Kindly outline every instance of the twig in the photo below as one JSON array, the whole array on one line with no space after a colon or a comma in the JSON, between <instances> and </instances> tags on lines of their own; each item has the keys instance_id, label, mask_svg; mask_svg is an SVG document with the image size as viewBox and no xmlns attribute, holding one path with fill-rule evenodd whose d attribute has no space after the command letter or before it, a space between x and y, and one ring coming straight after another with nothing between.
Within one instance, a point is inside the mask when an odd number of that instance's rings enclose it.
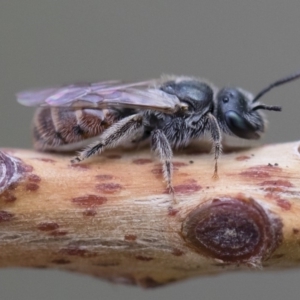
<instances>
[{"instance_id":1,"label":"twig","mask_svg":"<svg viewBox=\"0 0 300 300\"><path fill-rule=\"evenodd\" d=\"M248 150L223 154L219 166L219 180L212 180L213 160L211 155L195 153L193 149L174 155L174 186L177 203L175 204L166 189L159 163L151 158L149 151L120 152L108 152L93 160L76 165L69 164L70 157L13 149L4 149L0 154L0 267L25 267L54 268L85 273L121 283L137 284L146 287L151 287L201 275L248 268L280 268L297 266L300 261L300 165L299 142L284 144L270 145Z\"/></svg>"}]
</instances>

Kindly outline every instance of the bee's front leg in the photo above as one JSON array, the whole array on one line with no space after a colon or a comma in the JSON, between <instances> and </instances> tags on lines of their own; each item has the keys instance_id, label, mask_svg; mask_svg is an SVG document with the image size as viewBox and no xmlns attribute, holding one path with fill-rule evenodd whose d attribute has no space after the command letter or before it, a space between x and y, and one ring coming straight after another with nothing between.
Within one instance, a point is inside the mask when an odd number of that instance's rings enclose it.
<instances>
[{"instance_id":1,"label":"bee's front leg","mask_svg":"<svg viewBox=\"0 0 300 300\"><path fill-rule=\"evenodd\" d=\"M219 127L217 119L211 114L208 114L208 115L210 130L213 142L214 152L215 165L213 177L214 179L218 179L218 160L221 154L222 150L221 140L222 138L220 127Z\"/></svg>"},{"instance_id":2,"label":"bee's front leg","mask_svg":"<svg viewBox=\"0 0 300 300\"><path fill-rule=\"evenodd\" d=\"M116 123L110 127L100 136L100 140L94 143L89 146L84 150L78 156L71 160L72 163L77 163L83 160L102 152L107 148L111 148L115 147L120 144L129 140L135 135L137 131L143 124L143 118L141 114L136 114L125 118Z\"/></svg>"}]
</instances>

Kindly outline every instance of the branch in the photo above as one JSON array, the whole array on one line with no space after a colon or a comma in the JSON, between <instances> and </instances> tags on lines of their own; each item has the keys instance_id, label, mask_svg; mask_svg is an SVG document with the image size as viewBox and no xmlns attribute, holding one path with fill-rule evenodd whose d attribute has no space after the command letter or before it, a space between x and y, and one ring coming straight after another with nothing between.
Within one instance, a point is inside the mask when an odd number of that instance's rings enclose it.
<instances>
[{"instance_id":1,"label":"branch","mask_svg":"<svg viewBox=\"0 0 300 300\"><path fill-rule=\"evenodd\" d=\"M0 154L0 267L23 267L56 268L84 273L107 279L114 282L136 284L146 287L152 287L196 276L239 269L260 268L273 269L298 266L300 259L300 209L299 142L285 144L269 145L258 148L223 154L219 164L219 180L212 180L213 160L211 155L197 153L191 148L174 156L174 186L176 194L176 204L166 190L166 185L163 181L160 164L151 158L149 151L120 152L110 152L87 162L76 165L69 164L70 157L15 149L4 149Z\"/></svg>"}]
</instances>

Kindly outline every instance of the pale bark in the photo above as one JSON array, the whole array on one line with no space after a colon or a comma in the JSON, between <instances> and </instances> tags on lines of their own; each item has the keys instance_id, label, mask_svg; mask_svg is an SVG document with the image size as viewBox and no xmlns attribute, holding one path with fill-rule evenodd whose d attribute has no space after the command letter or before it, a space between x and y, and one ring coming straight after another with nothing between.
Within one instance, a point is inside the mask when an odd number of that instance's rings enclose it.
<instances>
[{"instance_id":1,"label":"pale bark","mask_svg":"<svg viewBox=\"0 0 300 300\"><path fill-rule=\"evenodd\" d=\"M70 156L39 153L30 150L4 149L0 153L0 267L29 267L54 268L85 273L121 283L129 283L149 287L197 276L233 270L297 267L300 261L300 165L299 142L271 145L223 154L219 163L219 180L212 180L214 159L211 154L195 153L193 148L174 154L174 182L176 203L167 191L159 162L152 158L148 150L122 152L118 151L108 152L97 158L77 165L70 165Z\"/></svg>"}]
</instances>

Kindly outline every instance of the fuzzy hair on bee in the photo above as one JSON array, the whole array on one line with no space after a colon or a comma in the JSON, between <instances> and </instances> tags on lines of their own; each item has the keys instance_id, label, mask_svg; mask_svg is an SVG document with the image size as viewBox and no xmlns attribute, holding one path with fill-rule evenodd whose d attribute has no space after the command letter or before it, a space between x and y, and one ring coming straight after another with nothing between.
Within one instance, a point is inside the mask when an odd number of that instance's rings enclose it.
<instances>
[{"instance_id":1,"label":"fuzzy hair on bee","mask_svg":"<svg viewBox=\"0 0 300 300\"><path fill-rule=\"evenodd\" d=\"M225 134L243 139L259 139L267 124L263 110L280 111L282 107L266 105L257 101L273 88L300 78L300 72L279 80L266 87L255 96L239 87L226 87L218 90L213 84L206 80L187 76L170 76L164 75L160 78L146 81L130 83L123 83L119 81L112 81L76 84L55 88L25 91L17 94L17 99L21 104L29 106L38 106L33 122L33 137L35 150L44 151L68 151L81 150L78 156L72 159L71 163L78 163L88 158L101 153L106 149L126 144L136 145L142 142L149 142L152 150L162 163L163 174L170 192L174 193L172 182L173 170L172 160L173 156L172 149L187 146L191 141L201 139L208 135L211 139L215 163L213 177L218 178L218 160L221 154L222 136Z\"/></svg>"}]
</instances>

